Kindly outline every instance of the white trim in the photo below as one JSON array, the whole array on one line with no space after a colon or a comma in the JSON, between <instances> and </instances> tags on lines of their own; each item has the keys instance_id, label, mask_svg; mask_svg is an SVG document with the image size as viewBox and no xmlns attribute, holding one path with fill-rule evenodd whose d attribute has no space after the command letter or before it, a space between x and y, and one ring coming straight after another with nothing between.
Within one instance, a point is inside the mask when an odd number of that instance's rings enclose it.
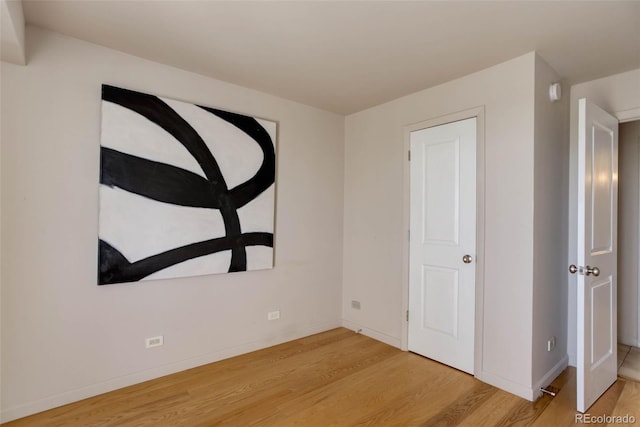
<instances>
[{"instance_id":1,"label":"white trim","mask_svg":"<svg viewBox=\"0 0 640 427\"><path fill-rule=\"evenodd\" d=\"M613 115L618 119L619 123L622 123L634 121L640 119L640 107L632 109L617 112Z\"/></svg>"},{"instance_id":2,"label":"white trim","mask_svg":"<svg viewBox=\"0 0 640 427\"><path fill-rule=\"evenodd\" d=\"M70 403L149 380L222 360L239 355L262 349L343 326L339 320L337 321L319 323L293 333L284 333L268 340L259 340L245 343L216 352L199 356L141 371L54 395L35 401L28 402L24 404L7 408L0 413L0 422L4 423L10 421Z\"/></svg>"},{"instance_id":3,"label":"white trim","mask_svg":"<svg viewBox=\"0 0 640 427\"><path fill-rule=\"evenodd\" d=\"M620 124L640 120L640 107L616 112L614 115L618 120ZM637 312L638 322L636 336L634 339L624 341L635 343L633 346L640 347L640 268L638 272L637 291ZM638 264L640 267L640 225L639 223L638 242ZM639 203L639 213L640 211L640 201ZM639 164L640 162L640 153L639 155ZM639 188L640 186L640 177L639 179ZM640 189L639 191L639 200L640 198ZM640 146L640 140L639 142L639 148Z\"/></svg>"},{"instance_id":4,"label":"white trim","mask_svg":"<svg viewBox=\"0 0 640 427\"><path fill-rule=\"evenodd\" d=\"M397 337L392 336L374 329L368 328L355 322L343 319L342 324L343 327L364 335L394 347L401 349L401 340Z\"/></svg>"},{"instance_id":5,"label":"white trim","mask_svg":"<svg viewBox=\"0 0 640 427\"><path fill-rule=\"evenodd\" d=\"M404 154L410 150L410 132L476 117L476 155L477 159L476 176L476 259L475 332L474 371L479 378L478 373L482 371L483 359L484 264L485 222L485 107L481 106L445 115L416 123L405 125L404 130ZM403 224L402 233L406 236L402 256L402 312L400 313L402 322L402 330L400 347L403 351L408 351L408 323L405 316L409 306L409 253L410 189L410 163L406 159L403 163L403 183L404 187L403 210Z\"/></svg>"},{"instance_id":6,"label":"white trim","mask_svg":"<svg viewBox=\"0 0 640 427\"><path fill-rule=\"evenodd\" d=\"M638 173L638 211L639 215L638 222L638 237L637 235L638 243L638 264L637 262L638 270L637 274L638 274L636 286L637 286L637 318L638 322L635 340L635 346L640 348L640 136L636 145L638 149L638 166L639 164ZM640 109L637 110L640 112Z\"/></svg>"},{"instance_id":7,"label":"white trim","mask_svg":"<svg viewBox=\"0 0 640 427\"><path fill-rule=\"evenodd\" d=\"M568 356L564 356L554 367L545 374L541 380L534 384L533 391L535 398L539 397L543 393L539 392L540 388L548 386L552 381L556 378L567 368L569 360Z\"/></svg>"},{"instance_id":8,"label":"white trim","mask_svg":"<svg viewBox=\"0 0 640 427\"><path fill-rule=\"evenodd\" d=\"M627 345L632 345L636 347L640 347L640 268L638 269L637 286L637 328L635 337L618 337L620 343ZM638 120L640 122L640 107L634 109L626 110L616 113L615 115L618 119L620 124ZM639 215L638 234L637 238L638 242L638 266L640 266L640 217ZM636 144L638 151L638 159L639 171L640 171L640 137ZM639 172L638 183L639 192L638 196L639 201L638 210L640 214L640 172Z\"/></svg>"},{"instance_id":9,"label":"white trim","mask_svg":"<svg viewBox=\"0 0 640 427\"><path fill-rule=\"evenodd\" d=\"M528 386L508 380L494 374L484 371L476 374L476 378L481 381L498 388L530 401L534 401L537 396L533 389ZM539 390L536 390L539 395Z\"/></svg>"}]
</instances>

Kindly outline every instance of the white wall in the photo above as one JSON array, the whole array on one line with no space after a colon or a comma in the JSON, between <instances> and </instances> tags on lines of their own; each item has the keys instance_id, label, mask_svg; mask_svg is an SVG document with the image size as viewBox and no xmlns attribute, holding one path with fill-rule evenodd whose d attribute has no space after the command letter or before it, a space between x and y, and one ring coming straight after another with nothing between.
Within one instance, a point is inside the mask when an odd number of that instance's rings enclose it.
<instances>
[{"instance_id":1,"label":"white wall","mask_svg":"<svg viewBox=\"0 0 640 427\"><path fill-rule=\"evenodd\" d=\"M1 63L2 162L1 166L2 226L2 417L4 421L171 372L340 326L342 247L344 118L333 114L35 28L27 28L28 67ZM104 286L96 286L100 101L102 82L277 121L279 131L276 209L275 266L273 270ZM149 350L144 349L144 338L161 334L165 337L165 346ZM282 319L267 323L266 312L277 309L282 311Z\"/></svg>"},{"instance_id":2,"label":"white wall","mask_svg":"<svg viewBox=\"0 0 640 427\"><path fill-rule=\"evenodd\" d=\"M628 345L640 346L639 335L639 315L638 311L640 284L640 273L639 269L640 259L640 161L640 120L619 125L619 197L618 224L619 228L618 253L618 341Z\"/></svg>"},{"instance_id":3,"label":"white wall","mask_svg":"<svg viewBox=\"0 0 640 427\"><path fill-rule=\"evenodd\" d=\"M343 314L346 325L400 347L403 338L405 276L408 267L403 256L407 246L408 212L404 197L404 175L408 165L404 148L404 129L407 125L480 106L485 107L485 222L479 225L485 232L484 258L477 261L484 264L484 302L482 371L475 373L480 379L527 398L533 397L532 380L532 329L534 222L534 69L536 54L530 53L499 65L349 116L346 120L345 147ZM353 299L361 301L361 310L352 309L350 303Z\"/></svg>"},{"instance_id":4,"label":"white wall","mask_svg":"<svg viewBox=\"0 0 640 427\"><path fill-rule=\"evenodd\" d=\"M533 293L533 338L532 343L533 359L532 376L535 389L548 385L567 365L566 348L567 285L566 281L567 215L569 143L568 132L569 98L567 93L560 101L552 103L549 99L549 87L552 83L560 82L560 77L542 58L537 57L535 71L535 136L534 163L535 167L534 240ZM552 351L547 351L547 341L555 336L556 346Z\"/></svg>"},{"instance_id":5,"label":"white wall","mask_svg":"<svg viewBox=\"0 0 640 427\"><path fill-rule=\"evenodd\" d=\"M578 99L586 97L605 110L619 118L625 120L632 117L640 118L640 69L630 71L571 86L570 107L570 188L569 211L569 243L568 264L575 263L576 243L576 224L575 217L572 213L576 212L577 166L577 122ZM576 276L567 273L569 283L568 308L568 345L569 363L575 367L576 358Z\"/></svg>"},{"instance_id":6,"label":"white wall","mask_svg":"<svg viewBox=\"0 0 640 427\"><path fill-rule=\"evenodd\" d=\"M0 60L6 61L21 65L25 65L25 24L22 4L21 0L17 1L13 0L0 0Z\"/></svg>"}]
</instances>

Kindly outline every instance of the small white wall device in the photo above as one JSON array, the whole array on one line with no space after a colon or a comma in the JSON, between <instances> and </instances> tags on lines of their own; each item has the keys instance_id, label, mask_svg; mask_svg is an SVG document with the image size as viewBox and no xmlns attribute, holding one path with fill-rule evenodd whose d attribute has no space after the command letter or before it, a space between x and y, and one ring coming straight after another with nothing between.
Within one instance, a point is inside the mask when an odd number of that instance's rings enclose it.
<instances>
[{"instance_id":1,"label":"small white wall device","mask_svg":"<svg viewBox=\"0 0 640 427\"><path fill-rule=\"evenodd\" d=\"M562 92L561 85L560 83L552 83L549 87L549 97L551 102L555 102L560 100L562 96Z\"/></svg>"}]
</instances>

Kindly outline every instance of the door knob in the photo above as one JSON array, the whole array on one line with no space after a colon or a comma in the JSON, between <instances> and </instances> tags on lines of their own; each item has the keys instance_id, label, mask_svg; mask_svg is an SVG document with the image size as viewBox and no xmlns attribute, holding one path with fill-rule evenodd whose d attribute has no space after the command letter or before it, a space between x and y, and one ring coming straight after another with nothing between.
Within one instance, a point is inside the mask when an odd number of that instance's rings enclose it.
<instances>
[{"instance_id":1,"label":"door knob","mask_svg":"<svg viewBox=\"0 0 640 427\"><path fill-rule=\"evenodd\" d=\"M593 267L593 268L587 265L586 267L577 267L577 266L573 264L569 266L569 272L572 274L579 273L587 276L592 275L597 278L600 274L600 271L598 267Z\"/></svg>"},{"instance_id":2,"label":"door knob","mask_svg":"<svg viewBox=\"0 0 640 427\"><path fill-rule=\"evenodd\" d=\"M472 258L471 255L464 255L462 259L465 264L468 264L472 262Z\"/></svg>"},{"instance_id":3,"label":"door knob","mask_svg":"<svg viewBox=\"0 0 640 427\"><path fill-rule=\"evenodd\" d=\"M588 266L587 266L585 270L586 270L586 274L587 276L591 274L595 277L597 277L600 275L600 271L598 267L594 267L592 268Z\"/></svg>"}]
</instances>

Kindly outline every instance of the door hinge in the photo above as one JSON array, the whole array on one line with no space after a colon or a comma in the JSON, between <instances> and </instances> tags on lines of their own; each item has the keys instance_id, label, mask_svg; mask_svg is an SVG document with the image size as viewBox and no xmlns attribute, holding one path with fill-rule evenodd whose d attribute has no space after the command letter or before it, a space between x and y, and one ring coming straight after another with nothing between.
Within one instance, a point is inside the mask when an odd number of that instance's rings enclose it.
<instances>
[{"instance_id":1,"label":"door hinge","mask_svg":"<svg viewBox=\"0 0 640 427\"><path fill-rule=\"evenodd\" d=\"M406 320L408 323L409 319L409 310L406 310Z\"/></svg>"},{"instance_id":2,"label":"door hinge","mask_svg":"<svg viewBox=\"0 0 640 427\"><path fill-rule=\"evenodd\" d=\"M408 154L408 161L411 161L411 152L409 149Z\"/></svg>"}]
</instances>

